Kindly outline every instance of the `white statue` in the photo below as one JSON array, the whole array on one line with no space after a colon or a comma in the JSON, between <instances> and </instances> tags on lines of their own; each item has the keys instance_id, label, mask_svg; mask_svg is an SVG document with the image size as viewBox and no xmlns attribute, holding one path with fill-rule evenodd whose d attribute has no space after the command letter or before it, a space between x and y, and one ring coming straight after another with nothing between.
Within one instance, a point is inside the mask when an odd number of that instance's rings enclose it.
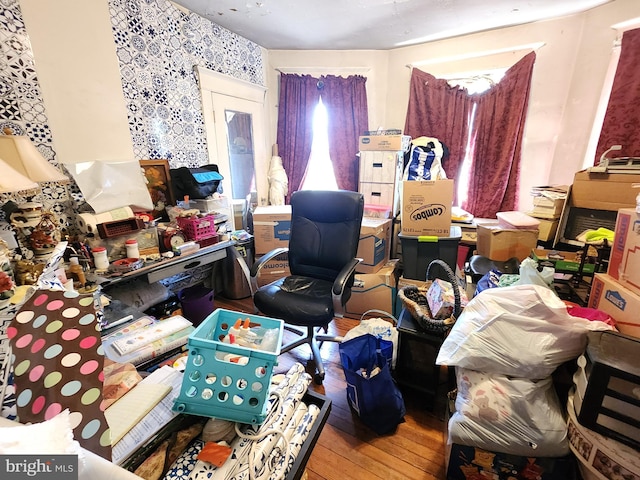
<instances>
[{"instance_id":1,"label":"white statue","mask_svg":"<svg viewBox=\"0 0 640 480\"><path fill-rule=\"evenodd\" d=\"M274 155L271 160L270 168L268 173L269 189L269 201L270 205L285 205L285 197L288 191L288 178L285 170L283 166L281 157Z\"/></svg>"}]
</instances>

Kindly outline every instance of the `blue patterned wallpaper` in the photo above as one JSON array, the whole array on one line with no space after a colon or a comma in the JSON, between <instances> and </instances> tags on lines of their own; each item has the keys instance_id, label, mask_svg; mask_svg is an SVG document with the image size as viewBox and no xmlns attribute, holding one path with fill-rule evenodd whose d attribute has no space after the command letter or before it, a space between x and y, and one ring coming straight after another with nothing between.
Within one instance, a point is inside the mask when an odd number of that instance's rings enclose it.
<instances>
[{"instance_id":1,"label":"blue patterned wallpaper","mask_svg":"<svg viewBox=\"0 0 640 480\"><path fill-rule=\"evenodd\" d=\"M172 168L183 166L193 167L208 163L208 157L200 91L194 70L195 65L246 81L263 85L263 71L262 52L259 46L195 14L186 14L166 0L111 0L109 3L113 30L135 155L139 159L168 159Z\"/></svg>"},{"instance_id":2,"label":"blue patterned wallpaper","mask_svg":"<svg viewBox=\"0 0 640 480\"><path fill-rule=\"evenodd\" d=\"M0 132L9 127L14 135L27 135L43 156L57 167L56 154L45 108L41 95L40 86L29 39L23 22L18 0L2 0L0 14ZM55 213L61 225L66 225L70 204L69 192L73 190L73 186L70 187L49 183L43 185L42 194L37 200L41 200L46 208ZM12 199L18 203L25 201L26 197L4 194L0 194L0 204Z\"/></svg>"},{"instance_id":3,"label":"blue patterned wallpaper","mask_svg":"<svg viewBox=\"0 0 640 480\"><path fill-rule=\"evenodd\" d=\"M136 159L168 159L172 168L183 166L198 166L208 162L208 157L200 93L193 67L198 65L235 78L264 85L262 50L258 45L195 14L185 14L167 0L109 0L109 7L116 52L119 60L124 102L127 107L129 125ZM18 0L0 0L0 128L9 127L17 134L29 136L45 158L57 166L54 138L52 137L37 75L37 70ZM55 212L62 226L69 226L76 204L83 199L74 183L69 186L50 184L44 186L42 198L46 206ZM26 199L0 193L0 204L10 200L20 202Z\"/></svg>"}]
</instances>

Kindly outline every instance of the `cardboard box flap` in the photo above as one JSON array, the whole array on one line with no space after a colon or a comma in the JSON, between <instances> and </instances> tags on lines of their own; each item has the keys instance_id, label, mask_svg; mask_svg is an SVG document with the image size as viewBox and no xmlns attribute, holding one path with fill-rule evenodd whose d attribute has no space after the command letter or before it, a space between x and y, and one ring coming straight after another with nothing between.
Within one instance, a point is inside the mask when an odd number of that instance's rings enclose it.
<instances>
[{"instance_id":1,"label":"cardboard box flap","mask_svg":"<svg viewBox=\"0 0 640 480\"><path fill-rule=\"evenodd\" d=\"M572 206L590 209L616 211L621 208L630 207L635 207L638 190L633 188L631 184L640 182L640 174L621 174L595 173L584 170L576 173L574 177L574 182L571 188L571 196Z\"/></svg>"}]
</instances>

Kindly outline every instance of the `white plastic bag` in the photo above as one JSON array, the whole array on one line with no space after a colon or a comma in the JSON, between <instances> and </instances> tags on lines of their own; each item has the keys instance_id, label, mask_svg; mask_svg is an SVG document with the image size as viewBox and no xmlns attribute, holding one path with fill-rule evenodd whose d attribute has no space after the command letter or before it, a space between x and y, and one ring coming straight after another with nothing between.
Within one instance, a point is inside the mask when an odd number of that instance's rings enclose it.
<instances>
[{"instance_id":1,"label":"white plastic bag","mask_svg":"<svg viewBox=\"0 0 640 480\"><path fill-rule=\"evenodd\" d=\"M456 367L456 374L458 390L455 405L456 411L449 420L448 442L478 447L490 451L530 457L559 457L570 453L567 438L567 429L561 406L554 389L551 377L536 381L520 378L510 378L506 376L479 372Z\"/></svg>"},{"instance_id":2,"label":"white plastic bag","mask_svg":"<svg viewBox=\"0 0 640 480\"><path fill-rule=\"evenodd\" d=\"M543 267L542 272L539 272L537 268L539 264L533 259L527 256L521 263L519 269L519 280L513 285L538 285L553 289L554 276L555 270L551 267Z\"/></svg>"},{"instance_id":3,"label":"white plastic bag","mask_svg":"<svg viewBox=\"0 0 640 480\"><path fill-rule=\"evenodd\" d=\"M462 367L479 371L532 379L541 379L551 375L560 364L578 357L586 346L588 330L612 330L611 326L599 321L592 321L569 315L566 306L551 289L537 285L520 285L486 290L470 300L441 346L435 364Z\"/></svg>"},{"instance_id":4,"label":"white plastic bag","mask_svg":"<svg viewBox=\"0 0 640 480\"><path fill-rule=\"evenodd\" d=\"M364 334L371 334L384 340L391 341L393 345L392 366L390 367L395 368L397 358L398 340L398 333L395 318L390 314L381 310L369 310L362 315L360 323L345 334L343 338L343 342ZM370 313L376 313L385 315L389 320L377 317L365 319L363 318Z\"/></svg>"}]
</instances>

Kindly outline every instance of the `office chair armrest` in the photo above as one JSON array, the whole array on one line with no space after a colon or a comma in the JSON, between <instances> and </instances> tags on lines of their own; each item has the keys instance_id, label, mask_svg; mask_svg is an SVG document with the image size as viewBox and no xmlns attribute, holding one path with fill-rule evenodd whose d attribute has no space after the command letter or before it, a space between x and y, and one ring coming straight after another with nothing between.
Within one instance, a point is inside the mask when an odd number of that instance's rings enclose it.
<instances>
[{"instance_id":1,"label":"office chair armrest","mask_svg":"<svg viewBox=\"0 0 640 480\"><path fill-rule=\"evenodd\" d=\"M261 269L268 261L280 255L289 251L288 247L280 247L272 250L261 256L260 259L253 264L250 270L249 284L251 292L252 298L258 288L258 276Z\"/></svg>"},{"instance_id":2,"label":"office chair armrest","mask_svg":"<svg viewBox=\"0 0 640 480\"><path fill-rule=\"evenodd\" d=\"M286 247L280 247L282 248L277 248L270 251L260 257L260 259L253 264L250 270L250 275L252 278L257 277L261 268L270 260L281 254L286 253L290 250Z\"/></svg>"},{"instance_id":3,"label":"office chair armrest","mask_svg":"<svg viewBox=\"0 0 640 480\"><path fill-rule=\"evenodd\" d=\"M335 316L342 317L344 312L344 306L342 300L342 296L350 278L354 275L356 267L360 263L361 259L355 258L342 269L334 281L332 288L332 300Z\"/></svg>"}]
</instances>

